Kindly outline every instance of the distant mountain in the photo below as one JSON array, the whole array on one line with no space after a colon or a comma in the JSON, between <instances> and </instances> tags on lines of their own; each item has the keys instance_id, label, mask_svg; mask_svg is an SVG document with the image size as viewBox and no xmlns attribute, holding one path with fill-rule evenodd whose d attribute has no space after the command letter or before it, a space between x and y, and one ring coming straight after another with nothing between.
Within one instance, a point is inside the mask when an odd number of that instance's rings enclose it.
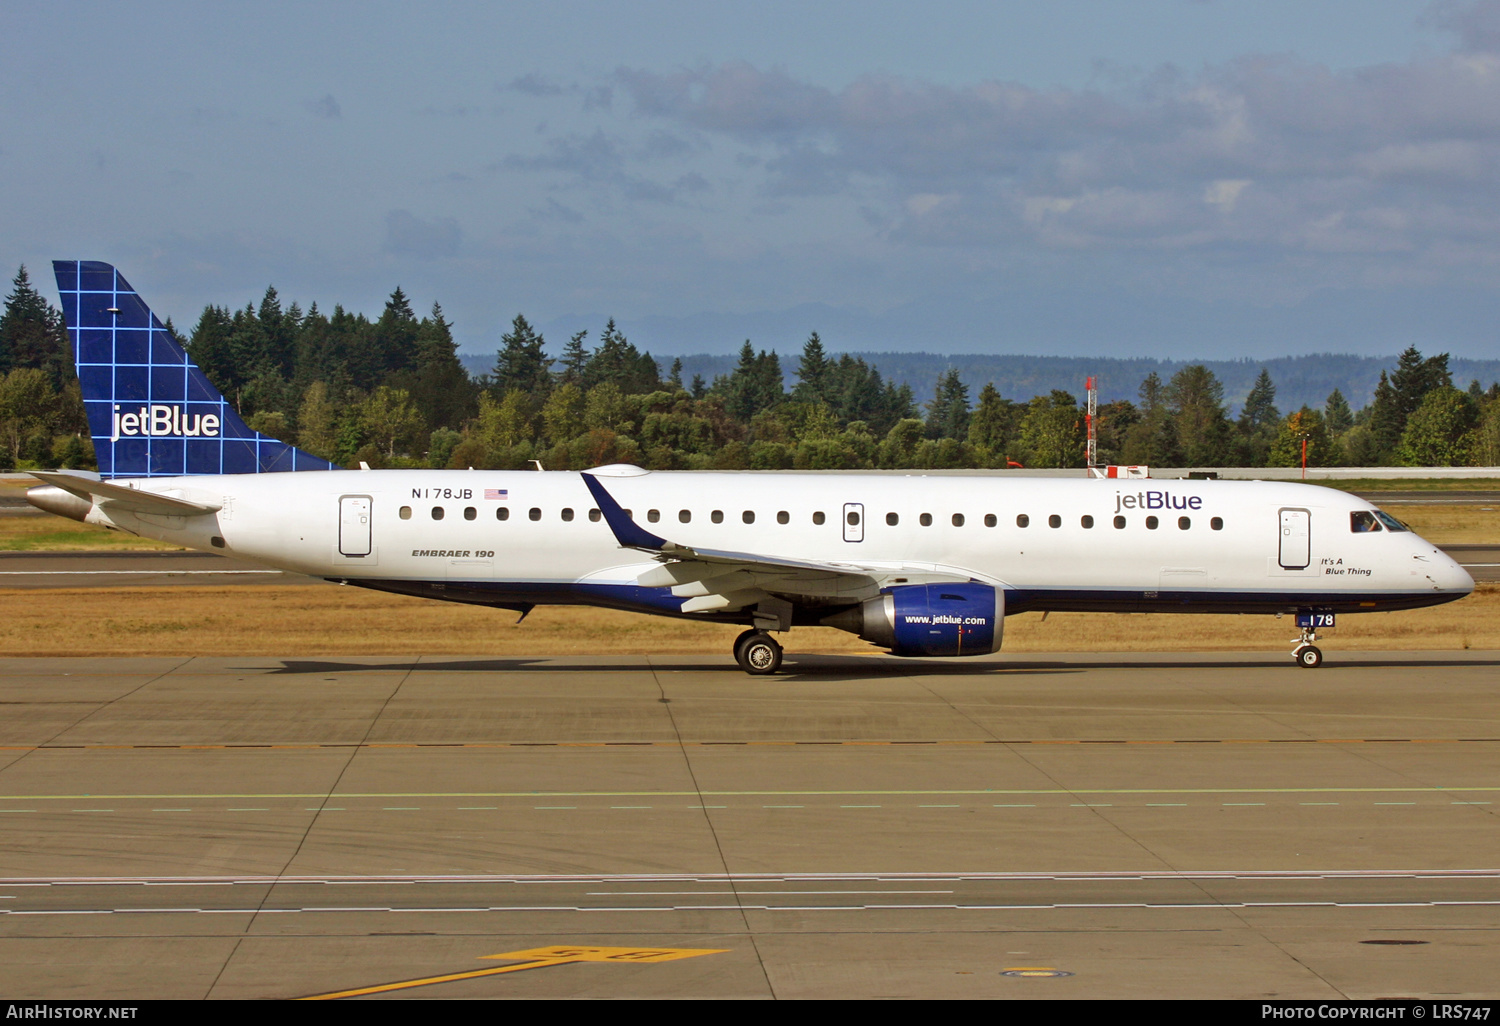
<instances>
[{"instance_id":1,"label":"distant mountain","mask_svg":"<svg viewBox=\"0 0 1500 1026\"><path fill-rule=\"evenodd\" d=\"M973 400L986 382L993 382L1003 397L1021 402L1058 388L1083 399L1085 377L1097 376L1101 403L1121 399L1137 400L1141 382L1153 370L1165 382L1182 367L1201 362L1222 382L1226 399L1235 413L1263 367L1269 372L1277 390L1275 403L1284 415L1305 404L1319 409L1336 387L1356 410L1370 402L1381 371L1395 368L1396 356L1368 357L1332 353L1282 357L1268 360L1161 360L1046 356L869 352L852 354L875 366L887 380L909 384L920 403L932 398L938 378L951 368L958 370ZM1500 360L1451 359L1449 363L1455 386L1465 389L1476 378L1484 388L1500 379ZM682 357L684 382L699 374L709 383L715 376L731 372L737 362L737 356L700 354ZM493 366L494 355L465 355L461 357L471 374L487 373ZM795 384L800 348L780 355L788 386ZM665 377L672 359L657 358Z\"/></svg>"}]
</instances>

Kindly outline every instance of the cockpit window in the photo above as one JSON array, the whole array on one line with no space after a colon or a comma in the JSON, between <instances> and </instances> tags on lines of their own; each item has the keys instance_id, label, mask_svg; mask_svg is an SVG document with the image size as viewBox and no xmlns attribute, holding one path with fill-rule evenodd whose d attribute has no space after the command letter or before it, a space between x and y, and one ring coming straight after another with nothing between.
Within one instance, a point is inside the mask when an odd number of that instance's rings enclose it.
<instances>
[{"instance_id":1,"label":"cockpit window","mask_svg":"<svg viewBox=\"0 0 1500 1026\"><path fill-rule=\"evenodd\" d=\"M1351 525L1351 532L1356 533L1376 532L1382 530L1381 525L1372 511L1355 511L1350 513Z\"/></svg>"},{"instance_id":2,"label":"cockpit window","mask_svg":"<svg viewBox=\"0 0 1500 1026\"><path fill-rule=\"evenodd\" d=\"M1391 532L1405 532L1409 530L1405 525L1387 513L1378 510L1373 512L1382 524Z\"/></svg>"}]
</instances>

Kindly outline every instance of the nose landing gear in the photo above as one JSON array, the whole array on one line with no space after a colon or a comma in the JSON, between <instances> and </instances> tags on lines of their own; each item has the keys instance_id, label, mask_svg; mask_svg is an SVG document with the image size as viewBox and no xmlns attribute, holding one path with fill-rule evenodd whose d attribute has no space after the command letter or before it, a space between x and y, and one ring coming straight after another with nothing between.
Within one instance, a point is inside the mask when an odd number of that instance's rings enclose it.
<instances>
[{"instance_id":1,"label":"nose landing gear","mask_svg":"<svg viewBox=\"0 0 1500 1026\"><path fill-rule=\"evenodd\" d=\"M1321 665L1323 658L1321 650L1313 644L1317 636L1313 628L1305 625L1301 630L1300 637L1292 640L1295 647L1292 654L1297 665L1304 668L1316 668Z\"/></svg>"},{"instance_id":2,"label":"nose landing gear","mask_svg":"<svg viewBox=\"0 0 1500 1026\"><path fill-rule=\"evenodd\" d=\"M741 634L736 640L734 646L734 655L740 667L747 673L754 675L768 675L776 673L782 663L783 649L769 634L762 630L752 629Z\"/></svg>"}]
</instances>

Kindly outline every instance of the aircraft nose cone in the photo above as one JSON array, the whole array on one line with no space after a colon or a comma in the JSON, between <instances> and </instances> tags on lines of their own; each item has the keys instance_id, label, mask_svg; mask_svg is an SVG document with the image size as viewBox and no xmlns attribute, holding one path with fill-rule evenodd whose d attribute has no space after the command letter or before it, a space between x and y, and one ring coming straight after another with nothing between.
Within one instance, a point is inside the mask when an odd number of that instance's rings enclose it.
<instances>
[{"instance_id":1,"label":"aircraft nose cone","mask_svg":"<svg viewBox=\"0 0 1500 1026\"><path fill-rule=\"evenodd\" d=\"M1447 554L1439 552L1433 560L1436 564L1428 573L1440 590L1467 595L1474 591L1475 583L1471 575L1459 564Z\"/></svg>"}]
</instances>

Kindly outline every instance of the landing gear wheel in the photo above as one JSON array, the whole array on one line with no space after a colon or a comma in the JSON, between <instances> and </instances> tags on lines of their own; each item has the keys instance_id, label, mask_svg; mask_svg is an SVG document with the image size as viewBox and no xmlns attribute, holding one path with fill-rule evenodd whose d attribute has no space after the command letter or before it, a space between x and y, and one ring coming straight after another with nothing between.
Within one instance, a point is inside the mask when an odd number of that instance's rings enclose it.
<instances>
[{"instance_id":1,"label":"landing gear wheel","mask_svg":"<svg viewBox=\"0 0 1500 1026\"><path fill-rule=\"evenodd\" d=\"M1316 668L1321 665L1323 658L1321 651L1316 646L1308 645L1293 653L1298 666L1305 668Z\"/></svg>"},{"instance_id":2,"label":"landing gear wheel","mask_svg":"<svg viewBox=\"0 0 1500 1026\"><path fill-rule=\"evenodd\" d=\"M749 630L738 637L734 646L735 658L742 669L752 675L768 675L776 673L781 664L783 652L782 647L764 631Z\"/></svg>"}]
</instances>

